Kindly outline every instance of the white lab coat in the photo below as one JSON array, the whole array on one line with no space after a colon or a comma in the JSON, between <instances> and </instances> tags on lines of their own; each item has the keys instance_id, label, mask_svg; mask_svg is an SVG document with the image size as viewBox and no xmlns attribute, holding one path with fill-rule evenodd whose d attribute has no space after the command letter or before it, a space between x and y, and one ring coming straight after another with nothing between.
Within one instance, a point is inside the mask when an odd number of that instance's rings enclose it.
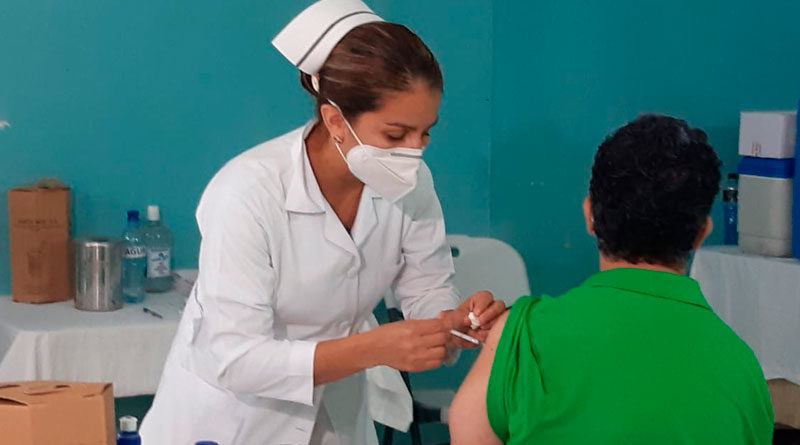
<instances>
[{"instance_id":1,"label":"white lab coat","mask_svg":"<svg viewBox=\"0 0 800 445\"><path fill-rule=\"evenodd\" d=\"M345 337L358 331L384 294L392 290L408 318L430 318L460 302L451 280L454 271L440 206L429 170L423 162L416 190L394 205L365 186L351 233L347 232L321 193L307 157L304 140L315 124L314 120L302 128L248 150L225 165L207 186L196 212L201 238L198 281L185 309L152 407L142 423L141 434L147 445L183 445L209 439L227 445L306 444L312 441L328 444L355 445L376 443L374 428L367 414L364 372L328 385L313 386L313 364L317 341Z\"/></svg>"}]
</instances>

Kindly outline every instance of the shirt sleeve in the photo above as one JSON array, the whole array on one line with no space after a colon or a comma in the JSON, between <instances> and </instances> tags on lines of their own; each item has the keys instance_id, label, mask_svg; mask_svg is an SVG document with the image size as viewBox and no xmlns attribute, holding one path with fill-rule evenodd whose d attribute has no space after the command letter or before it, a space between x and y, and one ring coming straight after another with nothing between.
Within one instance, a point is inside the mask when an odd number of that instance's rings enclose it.
<instances>
[{"instance_id":1,"label":"shirt sleeve","mask_svg":"<svg viewBox=\"0 0 800 445\"><path fill-rule=\"evenodd\" d=\"M513 431L515 414L524 423L524 427L529 430L533 428L533 423L538 416L532 410L537 403L530 398L540 392L531 388L540 388L541 376L539 365L533 352L535 350L529 324L529 314L540 298L522 297L511 307L497 347L488 382L486 400L489 424L495 433L504 443L508 441Z\"/></svg>"},{"instance_id":2,"label":"shirt sleeve","mask_svg":"<svg viewBox=\"0 0 800 445\"><path fill-rule=\"evenodd\" d=\"M191 350L202 377L211 383L241 395L259 396L312 405L314 397L313 370L316 342L280 339L274 330L276 273L272 266L268 237L269 213L276 210L260 208L259 204L236 193L218 189L206 191L198 208L197 218L202 238L199 258L198 297L201 313Z\"/></svg>"},{"instance_id":3,"label":"shirt sleeve","mask_svg":"<svg viewBox=\"0 0 800 445\"><path fill-rule=\"evenodd\" d=\"M434 189L430 171L424 162L420 169L418 184L413 193L403 201L405 214L408 224L402 239L402 256L403 266L394 284L394 293L406 318L415 319L433 318L442 310L454 309L460 302L460 298L452 282L454 270L450 247L446 238L445 225L439 200Z\"/></svg>"}]
</instances>

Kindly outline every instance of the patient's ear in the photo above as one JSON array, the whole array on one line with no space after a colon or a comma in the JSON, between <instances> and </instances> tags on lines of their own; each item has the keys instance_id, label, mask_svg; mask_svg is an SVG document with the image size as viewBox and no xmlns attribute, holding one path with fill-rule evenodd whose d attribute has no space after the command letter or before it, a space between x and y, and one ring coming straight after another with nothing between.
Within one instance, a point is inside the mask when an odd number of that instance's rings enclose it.
<instances>
[{"instance_id":1,"label":"patient's ear","mask_svg":"<svg viewBox=\"0 0 800 445\"><path fill-rule=\"evenodd\" d=\"M592 215L591 208L591 202L588 196L584 199L582 207L586 225L586 229L589 234L593 236L595 235L594 226L594 219Z\"/></svg>"},{"instance_id":2,"label":"patient's ear","mask_svg":"<svg viewBox=\"0 0 800 445\"><path fill-rule=\"evenodd\" d=\"M707 216L704 224L697 236L694 242L693 246L693 250L697 250L702 244L708 236L709 236L713 229L713 222L711 217Z\"/></svg>"}]
</instances>

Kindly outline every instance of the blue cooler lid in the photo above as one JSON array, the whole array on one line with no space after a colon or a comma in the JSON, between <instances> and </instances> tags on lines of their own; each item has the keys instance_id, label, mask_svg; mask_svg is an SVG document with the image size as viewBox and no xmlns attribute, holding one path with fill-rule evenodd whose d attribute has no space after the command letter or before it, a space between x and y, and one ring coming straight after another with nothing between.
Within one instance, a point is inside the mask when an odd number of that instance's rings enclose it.
<instances>
[{"instance_id":1,"label":"blue cooler lid","mask_svg":"<svg viewBox=\"0 0 800 445\"><path fill-rule=\"evenodd\" d=\"M743 157L738 166L738 173L742 175L747 175L776 178L793 178L795 171L795 158L781 159L762 158L752 157Z\"/></svg>"}]
</instances>

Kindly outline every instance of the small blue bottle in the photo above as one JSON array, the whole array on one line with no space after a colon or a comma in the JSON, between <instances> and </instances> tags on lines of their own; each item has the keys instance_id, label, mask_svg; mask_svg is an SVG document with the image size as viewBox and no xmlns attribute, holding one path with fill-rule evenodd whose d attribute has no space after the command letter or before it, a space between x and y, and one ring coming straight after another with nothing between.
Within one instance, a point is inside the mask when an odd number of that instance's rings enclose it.
<instances>
[{"instance_id":1,"label":"small blue bottle","mask_svg":"<svg viewBox=\"0 0 800 445\"><path fill-rule=\"evenodd\" d=\"M135 210L131 210L127 212L128 218L127 226L123 235L124 248L123 255L123 292L124 298L127 303L142 303L145 297L145 284L147 263L146 250L140 227L139 212Z\"/></svg>"},{"instance_id":2,"label":"small blue bottle","mask_svg":"<svg viewBox=\"0 0 800 445\"><path fill-rule=\"evenodd\" d=\"M124 416L119 419L120 425L120 431L117 436L117 445L141 445L141 438L137 430L137 418L133 416Z\"/></svg>"},{"instance_id":3,"label":"small blue bottle","mask_svg":"<svg viewBox=\"0 0 800 445\"><path fill-rule=\"evenodd\" d=\"M738 245L738 181L739 175L735 173L731 173L727 175L727 180L722 192L723 198L723 211L724 241L724 245Z\"/></svg>"}]
</instances>

